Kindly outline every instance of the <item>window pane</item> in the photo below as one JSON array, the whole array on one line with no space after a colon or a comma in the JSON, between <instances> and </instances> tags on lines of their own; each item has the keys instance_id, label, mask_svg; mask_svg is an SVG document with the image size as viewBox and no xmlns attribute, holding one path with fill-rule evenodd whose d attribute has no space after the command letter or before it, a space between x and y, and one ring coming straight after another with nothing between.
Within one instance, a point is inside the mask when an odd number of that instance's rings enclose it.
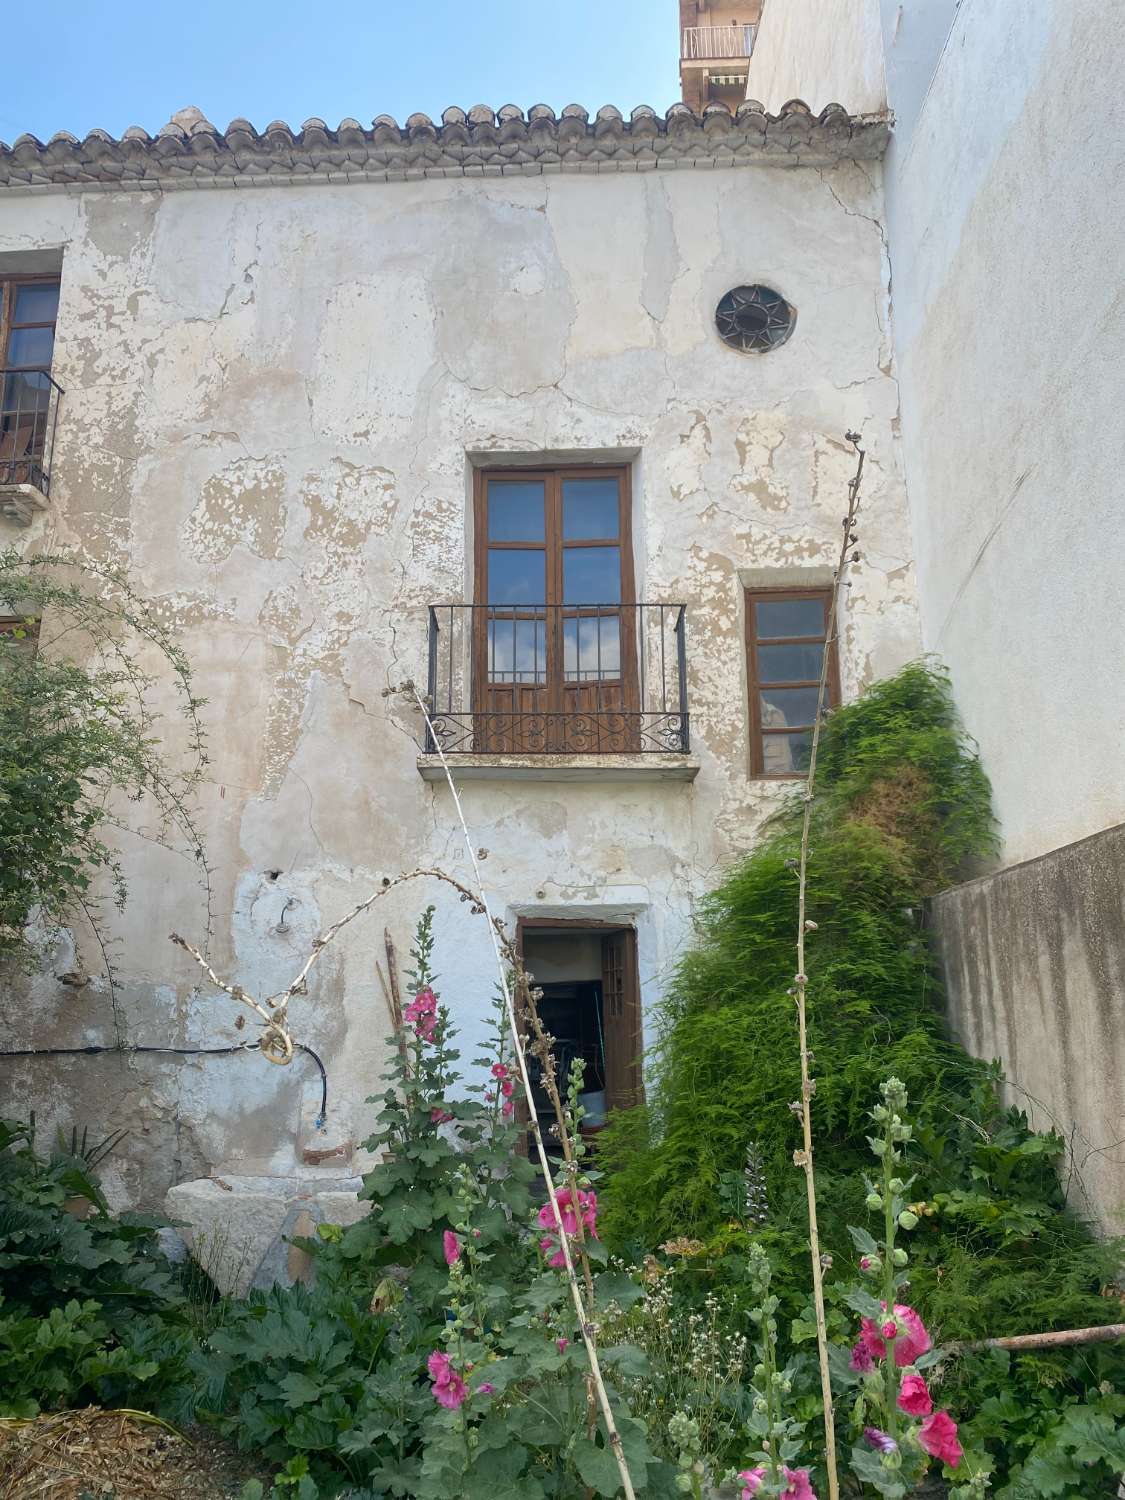
<instances>
[{"instance_id":1,"label":"window pane","mask_svg":"<svg viewBox=\"0 0 1125 1500\"><path fill-rule=\"evenodd\" d=\"M564 671L566 678L571 681L593 682L620 678L620 632L619 617L615 614L601 617L566 618L563 625Z\"/></svg>"},{"instance_id":2,"label":"window pane","mask_svg":"<svg viewBox=\"0 0 1125 1500\"><path fill-rule=\"evenodd\" d=\"M491 683L512 683L535 684L544 683L546 676L546 618L520 619L490 619L488 626L488 676Z\"/></svg>"},{"instance_id":3,"label":"window pane","mask_svg":"<svg viewBox=\"0 0 1125 1500\"><path fill-rule=\"evenodd\" d=\"M619 547L564 548L563 557L563 602L571 604L617 603L621 598L620 551Z\"/></svg>"},{"instance_id":4,"label":"window pane","mask_svg":"<svg viewBox=\"0 0 1125 1500\"><path fill-rule=\"evenodd\" d=\"M59 295L59 283L41 283L21 286L16 289L12 321L16 323L39 322L51 322L56 318Z\"/></svg>"},{"instance_id":5,"label":"window pane","mask_svg":"<svg viewBox=\"0 0 1125 1500\"><path fill-rule=\"evenodd\" d=\"M763 772L768 775L802 774L807 771L811 750L811 732L799 733L764 734L762 738L763 752Z\"/></svg>"},{"instance_id":6,"label":"window pane","mask_svg":"<svg viewBox=\"0 0 1125 1500\"><path fill-rule=\"evenodd\" d=\"M489 541L544 541L544 486L542 481L500 482L488 481L488 519Z\"/></svg>"},{"instance_id":7,"label":"window pane","mask_svg":"<svg viewBox=\"0 0 1125 1500\"><path fill-rule=\"evenodd\" d=\"M605 478L567 479L563 481L563 535L565 539L613 538L619 535L619 487L617 479Z\"/></svg>"},{"instance_id":8,"label":"window pane","mask_svg":"<svg viewBox=\"0 0 1125 1500\"><path fill-rule=\"evenodd\" d=\"M785 688L771 690L760 694L762 728L779 728L789 725L797 726L810 725L815 721L818 692L817 688Z\"/></svg>"},{"instance_id":9,"label":"window pane","mask_svg":"<svg viewBox=\"0 0 1125 1500\"><path fill-rule=\"evenodd\" d=\"M488 549L488 604L543 604L546 598L545 583L545 553L540 550L510 550Z\"/></svg>"},{"instance_id":10,"label":"window pane","mask_svg":"<svg viewBox=\"0 0 1125 1500\"><path fill-rule=\"evenodd\" d=\"M12 366L50 366L53 348L54 336L52 328L28 328L26 329L13 329L9 337L8 364Z\"/></svg>"},{"instance_id":11,"label":"window pane","mask_svg":"<svg viewBox=\"0 0 1125 1500\"><path fill-rule=\"evenodd\" d=\"M825 612L823 599L781 599L757 602L755 606L757 636L761 638L794 636L823 636L825 631Z\"/></svg>"},{"instance_id":12,"label":"window pane","mask_svg":"<svg viewBox=\"0 0 1125 1500\"><path fill-rule=\"evenodd\" d=\"M757 650L757 668L760 682L765 683L784 681L819 681L824 645L816 644L770 645L759 646Z\"/></svg>"}]
</instances>

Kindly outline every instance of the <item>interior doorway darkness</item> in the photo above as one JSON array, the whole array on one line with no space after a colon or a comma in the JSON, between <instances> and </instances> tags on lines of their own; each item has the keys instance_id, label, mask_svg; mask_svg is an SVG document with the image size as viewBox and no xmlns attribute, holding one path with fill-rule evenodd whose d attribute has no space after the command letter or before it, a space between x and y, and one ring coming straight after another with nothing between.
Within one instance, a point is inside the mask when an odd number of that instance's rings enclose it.
<instances>
[{"instance_id":1,"label":"interior doorway darkness","mask_svg":"<svg viewBox=\"0 0 1125 1500\"><path fill-rule=\"evenodd\" d=\"M641 1054L642 1034L635 929L626 925L573 920L520 918L517 936L524 964L543 994L540 1009L545 1028L556 1038L555 1055L562 1086L576 1057L585 1065L581 1101L586 1112L582 1133L592 1142L603 1127L609 1110L631 1107L642 1100ZM534 1102L542 1120L551 1121L552 1111L536 1070L532 1075Z\"/></svg>"}]
</instances>

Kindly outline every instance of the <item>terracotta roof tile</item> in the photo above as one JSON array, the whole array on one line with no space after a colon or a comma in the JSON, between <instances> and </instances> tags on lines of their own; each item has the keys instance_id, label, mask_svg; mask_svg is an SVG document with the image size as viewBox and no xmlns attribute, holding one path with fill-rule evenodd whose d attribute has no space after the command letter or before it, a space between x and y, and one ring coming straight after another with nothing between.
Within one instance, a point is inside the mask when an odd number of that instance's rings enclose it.
<instances>
[{"instance_id":1,"label":"terracotta roof tile","mask_svg":"<svg viewBox=\"0 0 1125 1500\"><path fill-rule=\"evenodd\" d=\"M840 105L829 105L816 117L801 100L792 100L773 116L758 101L745 101L733 112L723 103L709 103L700 116L680 102L661 117L647 105L635 108L627 119L614 106L603 106L592 119L581 105L568 105L558 117L548 105L536 104L525 113L514 105L446 109L439 125L423 113L412 114L402 127L389 115L377 116L369 130L347 118L334 130L318 117L307 120L296 133L283 121L272 121L260 134L246 119L236 118L222 133L194 107L178 111L153 139L139 126L130 126L119 140L96 128L82 140L60 131L45 145L32 135L21 135L11 147L0 142L0 190L29 191L251 185L293 182L387 181L421 177L492 176L511 173L632 171L685 166L824 165L842 159L873 159L882 155L890 132L887 115L850 116Z\"/></svg>"}]
</instances>

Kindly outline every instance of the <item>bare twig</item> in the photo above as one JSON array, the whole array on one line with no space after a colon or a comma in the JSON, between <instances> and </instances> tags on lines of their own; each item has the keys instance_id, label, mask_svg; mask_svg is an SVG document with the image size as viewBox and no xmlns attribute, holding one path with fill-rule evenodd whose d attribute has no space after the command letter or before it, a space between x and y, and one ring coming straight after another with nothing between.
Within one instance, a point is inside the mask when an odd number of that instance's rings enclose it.
<instances>
[{"instance_id":1,"label":"bare twig","mask_svg":"<svg viewBox=\"0 0 1125 1500\"><path fill-rule=\"evenodd\" d=\"M852 550L857 539L854 529L865 458L858 433L846 434L858 457L856 470L848 485L848 509L843 521L843 533L838 563L833 579L806 784L798 872L797 971L793 986L798 1022L801 1071L801 1113L803 1148L794 1153L794 1161L805 1170L811 1263L824 1417L825 1455L830 1500L839 1500L832 1391L830 1379L815 1182L810 1102L816 1087L811 1077L807 1034L805 934L813 929L806 916L809 838L817 757L822 718L826 702L830 656L838 629L839 597L848 560L858 560L858 554Z\"/></svg>"}]
</instances>

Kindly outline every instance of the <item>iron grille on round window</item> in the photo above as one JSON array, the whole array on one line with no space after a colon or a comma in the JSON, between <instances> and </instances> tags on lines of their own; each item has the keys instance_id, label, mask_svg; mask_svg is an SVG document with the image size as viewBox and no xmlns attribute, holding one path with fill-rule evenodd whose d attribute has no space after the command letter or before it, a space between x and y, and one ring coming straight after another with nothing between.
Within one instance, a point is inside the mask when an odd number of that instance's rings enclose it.
<instances>
[{"instance_id":1,"label":"iron grille on round window","mask_svg":"<svg viewBox=\"0 0 1125 1500\"><path fill-rule=\"evenodd\" d=\"M775 291L762 285L737 287L726 294L717 305L715 320L720 337L732 348L745 352L767 352L783 344L791 335L796 319L796 310Z\"/></svg>"}]
</instances>

